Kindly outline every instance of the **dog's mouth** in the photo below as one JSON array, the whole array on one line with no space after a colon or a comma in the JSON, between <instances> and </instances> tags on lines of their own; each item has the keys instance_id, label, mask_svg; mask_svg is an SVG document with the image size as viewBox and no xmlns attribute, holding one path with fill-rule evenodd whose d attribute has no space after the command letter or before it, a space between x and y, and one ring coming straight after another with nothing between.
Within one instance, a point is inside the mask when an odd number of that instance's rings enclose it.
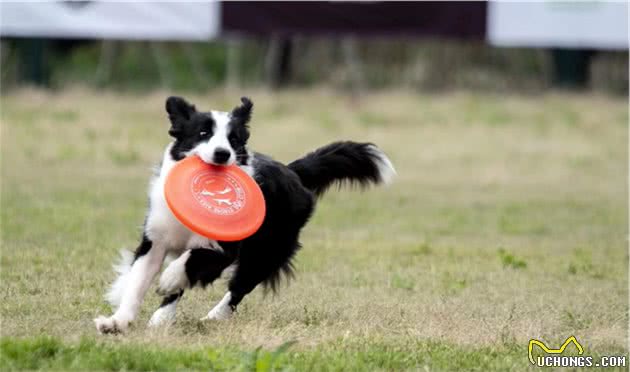
<instances>
[{"instance_id":1,"label":"dog's mouth","mask_svg":"<svg viewBox=\"0 0 630 372\"><path fill-rule=\"evenodd\" d=\"M227 166L232 165L230 164L226 162L227 163L223 163L209 162L211 163L207 163L209 164L217 166Z\"/></svg>"},{"instance_id":2,"label":"dog's mouth","mask_svg":"<svg viewBox=\"0 0 630 372\"><path fill-rule=\"evenodd\" d=\"M186 155L195 155L199 157L203 162L210 165L219 166L229 166L235 163L235 157L232 152L228 150L210 151L205 151L193 150Z\"/></svg>"},{"instance_id":3,"label":"dog's mouth","mask_svg":"<svg viewBox=\"0 0 630 372\"><path fill-rule=\"evenodd\" d=\"M200 156L201 159L207 164L215 166L229 166L233 164L229 159L224 161L217 161L213 159L205 159L204 157Z\"/></svg>"}]
</instances>

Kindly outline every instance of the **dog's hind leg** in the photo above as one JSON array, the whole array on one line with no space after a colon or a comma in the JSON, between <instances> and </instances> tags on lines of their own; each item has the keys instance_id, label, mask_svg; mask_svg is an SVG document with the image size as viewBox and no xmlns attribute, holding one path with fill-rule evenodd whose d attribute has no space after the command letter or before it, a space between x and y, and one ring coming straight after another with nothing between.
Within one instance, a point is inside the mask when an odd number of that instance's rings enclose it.
<instances>
[{"instance_id":1,"label":"dog's hind leg","mask_svg":"<svg viewBox=\"0 0 630 372\"><path fill-rule=\"evenodd\" d=\"M221 300L221 301L214 306L205 317L201 319L202 321L209 320L224 320L230 318L236 310L238 305L246 295L250 293L253 289L265 279L263 275L259 272L253 272L245 273L240 262L236 268L235 274L229 282L228 291Z\"/></svg>"},{"instance_id":2,"label":"dog's hind leg","mask_svg":"<svg viewBox=\"0 0 630 372\"><path fill-rule=\"evenodd\" d=\"M174 294L197 285L204 287L216 280L226 268L234 262L235 254L232 250L228 250L209 248L195 248L186 251L178 258L169 264L161 276L159 286L157 292L162 295L166 296Z\"/></svg>"},{"instance_id":3,"label":"dog's hind leg","mask_svg":"<svg viewBox=\"0 0 630 372\"><path fill-rule=\"evenodd\" d=\"M130 322L134 320L148 288L152 280L159 270L165 257L166 247L159 244L154 244L145 234L141 243L135 253L134 261L129 271L125 273L126 277L124 281L124 286L120 288L120 302L118 308L112 316L108 317L100 316L94 320L97 330L102 333L113 333L122 332L126 330Z\"/></svg>"},{"instance_id":4,"label":"dog's hind leg","mask_svg":"<svg viewBox=\"0 0 630 372\"><path fill-rule=\"evenodd\" d=\"M148 325L151 327L155 327L160 326L165 324L169 324L175 321L176 314L176 310L178 303L183 295L184 289L179 292L164 297L162 302L159 308L154 312L149 321Z\"/></svg>"},{"instance_id":5,"label":"dog's hind leg","mask_svg":"<svg viewBox=\"0 0 630 372\"><path fill-rule=\"evenodd\" d=\"M192 250L188 249L177 258L168 264L162 273L159 280L159 284L156 292L161 295L166 297L181 292L185 289L190 287L190 282L186 270L186 264L192 254Z\"/></svg>"},{"instance_id":6,"label":"dog's hind leg","mask_svg":"<svg viewBox=\"0 0 630 372\"><path fill-rule=\"evenodd\" d=\"M223 243L225 249L203 248L196 248L188 250L175 260L170 263L161 275L157 292L165 297L160 307L153 315L149 322L149 326L158 326L174 320L177 304L181 297L185 289L199 285L204 287L219 278L224 270L234 262L237 250L229 244Z\"/></svg>"},{"instance_id":7,"label":"dog's hind leg","mask_svg":"<svg viewBox=\"0 0 630 372\"><path fill-rule=\"evenodd\" d=\"M228 285L229 290L222 299L202 320L221 320L229 318L235 312L238 305L244 297L256 288L262 281L275 291L282 272L288 275L292 274L291 258L299 248L299 243L295 240L288 239L283 244L276 242L265 244L261 242L255 242L251 245L246 245L241 250L234 274ZM273 253L260 247L272 245Z\"/></svg>"},{"instance_id":8,"label":"dog's hind leg","mask_svg":"<svg viewBox=\"0 0 630 372\"><path fill-rule=\"evenodd\" d=\"M185 289L191 285L186 272L186 263L191 255L191 249L187 250L174 260L170 262L160 277L158 287L156 291L159 294L164 296L159 308L152 315L148 323L148 327L157 327L165 324L169 324L175 321L177 305L183 295Z\"/></svg>"},{"instance_id":9,"label":"dog's hind leg","mask_svg":"<svg viewBox=\"0 0 630 372\"><path fill-rule=\"evenodd\" d=\"M243 262L239 262L236 268L234 275L231 279L228 286L228 291L224 296L220 302L216 304L202 320L224 320L230 318L236 310L238 305L246 295L250 293L255 287L266 279L270 274L252 267L247 267L250 265L243 265Z\"/></svg>"}]
</instances>

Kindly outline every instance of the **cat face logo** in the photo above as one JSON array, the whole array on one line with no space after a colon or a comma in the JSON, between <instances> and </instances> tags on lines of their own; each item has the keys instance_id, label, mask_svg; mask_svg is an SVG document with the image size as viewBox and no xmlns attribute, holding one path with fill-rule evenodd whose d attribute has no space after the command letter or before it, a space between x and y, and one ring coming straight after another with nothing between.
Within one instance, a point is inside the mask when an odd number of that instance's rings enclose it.
<instances>
[{"instance_id":1,"label":"cat face logo","mask_svg":"<svg viewBox=\"0 0 630 372\"><path fill-rule=\"evenodd\" d=\"M207 172L198 175L194 178L191 186L191 190L194 197L202 206L214 214L225 215L230 215L235 213L243 207L245 203L243 187L231 176L227 174L222 174L220 178L215 172Z\"/></svg>"}]
</instances>

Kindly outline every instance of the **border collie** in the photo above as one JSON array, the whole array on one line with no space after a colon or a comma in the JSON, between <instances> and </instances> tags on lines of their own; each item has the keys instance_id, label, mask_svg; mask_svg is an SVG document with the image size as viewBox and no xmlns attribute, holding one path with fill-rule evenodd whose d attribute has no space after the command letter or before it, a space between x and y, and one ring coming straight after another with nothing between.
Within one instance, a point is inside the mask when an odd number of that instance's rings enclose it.
<instances>
[{"instance_id":1,"label":"border collie","mask_svg":"<svg viewBox=\"0 0 630 372\"><path fill-rule=\"evenodd\" d=\"M156 326L174 321L177 304L186 289L211 284L227 267L234 267L225 296L202 320L212 319L219 320L229 318L246 295L261 283L275 291L282 274L289 276L293 274L292 259L300 247L299 234L313 212L316 200L333 184L351 183L365 186L389 182L396 173L387 155L373 144L346 141L331 143L287 165L282 164L265 155L250 151L247 146L253 103L246 97L241 98L241 104L229 112L211 111L202 113L181 97L169 97L166 102L166 110L171 123L169 133L174 139L164 151L162 162L150 184L148 210L144 224L141 242L134 253L123 251L121 263L116 267L118 276L105 298L116 310L111 317L100 316L94 320L97 330L102 333L124 332L137 315L146 292L167 256L172 259L161 275L157 292L164 297L162 303L149 320L149 326ZM194 233L179 223L171 213L165 201L163 190L165 179L171 168L180 160L189 156L198 156L206 163L218 165L236 164L254 178L262 190L266 205L266 214L263 224L255 234L241 241L233 242L214 241Z\"/></svg>"}]
</instances>

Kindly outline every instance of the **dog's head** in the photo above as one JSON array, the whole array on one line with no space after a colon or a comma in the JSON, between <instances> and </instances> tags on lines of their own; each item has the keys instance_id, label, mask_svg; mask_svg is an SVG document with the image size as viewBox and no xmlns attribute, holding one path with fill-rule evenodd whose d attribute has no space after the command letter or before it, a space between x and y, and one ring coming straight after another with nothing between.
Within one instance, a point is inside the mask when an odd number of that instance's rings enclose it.
<instances>
[{"instance_id":1,"label":"dog's head","mask_svg":"<svg viewBox=\"0 0 630 372\"><path fill-rule=\"evenodd\" d=\"M236 107L230 112L213 111L207 112L200 112L191 104L181 97L169 97L166 101L166 108L171 124L169 134L176 139L170 153L176 161L191 155L198 155L204 162L217 165L247 164L247 153L246 144L249 137L248 123L251 117L253 103L246 97L241 97L241 105Z\"/></svg>"}]
</instances>

